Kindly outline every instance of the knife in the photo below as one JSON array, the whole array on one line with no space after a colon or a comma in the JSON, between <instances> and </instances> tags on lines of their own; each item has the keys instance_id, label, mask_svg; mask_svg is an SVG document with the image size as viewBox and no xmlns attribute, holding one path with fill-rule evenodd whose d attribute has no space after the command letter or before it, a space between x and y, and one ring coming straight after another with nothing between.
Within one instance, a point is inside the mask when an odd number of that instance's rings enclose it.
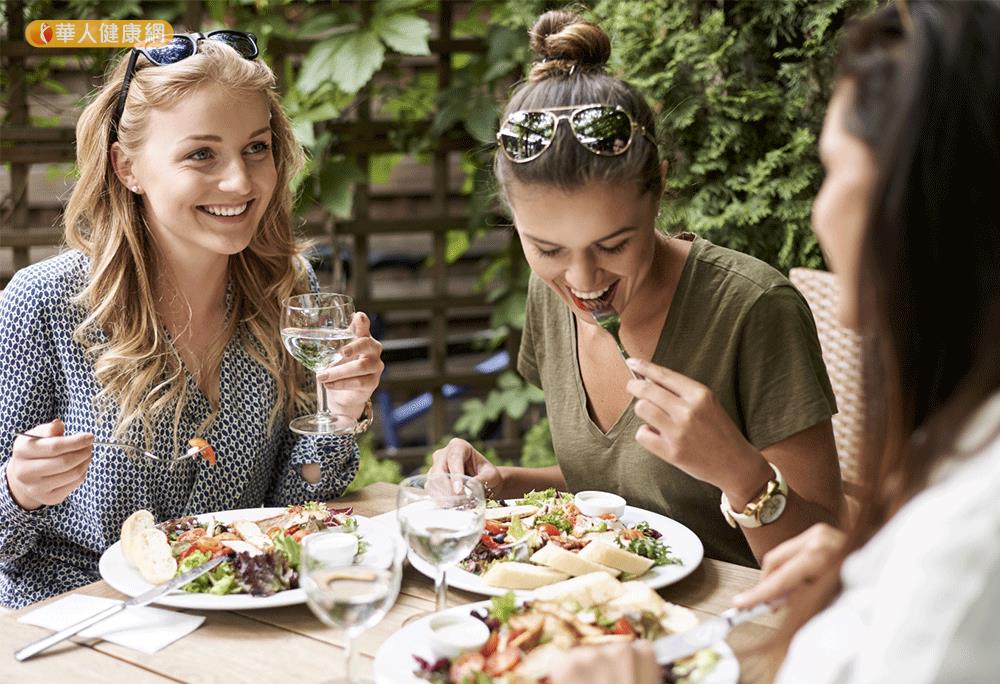
<instances>
[{"instance_id":1,"label":"knife","mask_svg":"<svg viewBox=\"0 0 1000 684\"><path fill-rule=\"evenodd\" d=\"M14 654L17 661L24 661L80 632L85 629L114 615L130 607L143 606L209 572L222 562L231 559L231 555L223 555L215 558L167 582L139 595L111 606L85 619L25 646Z\"/></svg>"},{"instance_id":2,"label":"knife","mask_svg":"<svg viewBox=\"0 0 1000 684\"><path fill-rule=\"evenodd\" d=\"M735 626L772 612L774 608L773 604L762 603L748 609L731 608L720 615L701 622L694 627L681 633L662 637L653 642L653 647L658 663L664 664L678 660L710 646L724 639Z\"/></svg>"}]
</instances>

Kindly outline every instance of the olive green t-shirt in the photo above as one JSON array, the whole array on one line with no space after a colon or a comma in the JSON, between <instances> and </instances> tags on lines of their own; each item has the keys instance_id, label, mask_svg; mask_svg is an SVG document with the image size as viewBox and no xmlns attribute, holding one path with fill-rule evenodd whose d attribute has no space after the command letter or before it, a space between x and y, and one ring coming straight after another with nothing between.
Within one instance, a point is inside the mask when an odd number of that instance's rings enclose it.
<instances>
[{"instance_id":1,"label":"olive green t-shirt","mask_svg":"<svg viewBox=\"0 0 1000 684\"><path fill-rule=\"evenodd\" d=\"M755 258L694 238L652 360L708 386L750 443L762 450L830 417L837 409L822 356L814 321L804 298L778 271ZM618 493L632 505L667 515L692 529L703 542L707 556L744 565L757 565L742 532L729 526L719 510L720 490L681 471L639 446L633 437L642 423L633 412L634 400L605 434L589 416L577 355L575 317L565 303L542 281L533 275L529 285L525 323L517 367L523 377L543 390L556 455L570 491L597 489Z\"/></svg>"}]
</instances>

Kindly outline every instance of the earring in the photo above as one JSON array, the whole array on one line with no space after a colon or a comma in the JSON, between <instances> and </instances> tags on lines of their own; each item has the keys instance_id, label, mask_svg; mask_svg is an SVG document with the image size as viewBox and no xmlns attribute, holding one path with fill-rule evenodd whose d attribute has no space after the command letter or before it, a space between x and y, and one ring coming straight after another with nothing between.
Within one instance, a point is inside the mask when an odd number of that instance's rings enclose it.
<instances>
[{"instance_id":1,"label":"earring","mask_svg":"<svg viewBox=\"0 0 1000 684\"><path fill-rule=\"evenodd\" d=\"M136 194L140 194L140 191L139 186L135 185L131 186L131 191Z\"/></svg>"}]
</instances>

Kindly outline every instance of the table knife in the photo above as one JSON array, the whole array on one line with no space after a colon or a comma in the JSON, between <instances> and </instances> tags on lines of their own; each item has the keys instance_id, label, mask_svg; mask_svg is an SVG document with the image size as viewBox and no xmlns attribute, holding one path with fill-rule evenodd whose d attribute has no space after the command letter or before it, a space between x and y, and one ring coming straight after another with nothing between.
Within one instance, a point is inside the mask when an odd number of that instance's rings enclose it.
<instances>
[{"instance_id":1,"label":"table knife","mask_svg":"<svg viewBox=\"0 0 1000 684\"><path fill-rule=\"evenodd\" d=\"M701 622L694 627L681 633L662 637L653 642L653 648L658 662L664 664L678 660L710 646L724 639L735 626L772 612L774 607L770 604L762 603L748 609L729 609L720 615Z\"/></svg>"},{"instance_id":2,"label":"table knife","mask_svg":"<svg viewBox=\"0 0 1000 684\"><path fill-rule=\"evenodd\" d=\"M210 571L222 562L230 559L230 556L224 555L218 557L142 594L111 606L89 617L30 644L15 653L15 658L19 661L23 661L75 635L81 631L110 617L130 607L147 605L163 595L183 586Z\"/></svg>"}]
</instances>

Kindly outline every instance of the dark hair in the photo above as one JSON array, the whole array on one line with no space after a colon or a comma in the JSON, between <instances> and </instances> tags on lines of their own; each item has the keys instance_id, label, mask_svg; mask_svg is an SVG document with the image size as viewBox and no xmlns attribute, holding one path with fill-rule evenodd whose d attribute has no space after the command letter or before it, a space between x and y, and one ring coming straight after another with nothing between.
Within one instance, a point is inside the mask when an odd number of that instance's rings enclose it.
<instances>
[{"instance_id":1,"label":"dark hair","mask_svg":"<svg viewBox=\"0 0 1000 684\"><path fill-rule=\"evenodd\" d=\"M838 61L838 79L853 84L853 100L843 123L847 131L864 142L874 154L877 174L860 253L857 311L864 340L865 443L861 457L863 487L861 509L843 551L844 556L866 543L906 501L926 486L935 464L960 451L980 449L984 444L960 445L956 439L975 409L1000 389L1000 227L995 200L1000 178L1000 1L912 2L908 25L895 5L882 9L849 28ZM789 633L829 602L838 590L839 562L790 611Z\"/></svg>"},{"instance_id":2,"label":"dark hair","mask_svg":"<svg viewBox=\"0 0 1000 684\"><path fill-rule=\"evenodd\" d=\"M540 16L530 31L530 44L537 57L527 80L516 88L501 116L501 122L513 111L595 103L622 106L655 140L655 123L653 113L644 98L629 84L607 73L605 66L611 54L610 40L602 28L569 11L550 11ZM550 149L533 161L515 165L498 150L494 160L494 170L502 199L509 202L507 191L511 181L528 185L548 185L564 190L574 190L594 181L615 184L635 184L643 192L663 192L658 151L650 141L637 133L629 151L619 156L603 158L588 151L576 141L565 122L561 122Z\"/></svg>"}]
</instances>

